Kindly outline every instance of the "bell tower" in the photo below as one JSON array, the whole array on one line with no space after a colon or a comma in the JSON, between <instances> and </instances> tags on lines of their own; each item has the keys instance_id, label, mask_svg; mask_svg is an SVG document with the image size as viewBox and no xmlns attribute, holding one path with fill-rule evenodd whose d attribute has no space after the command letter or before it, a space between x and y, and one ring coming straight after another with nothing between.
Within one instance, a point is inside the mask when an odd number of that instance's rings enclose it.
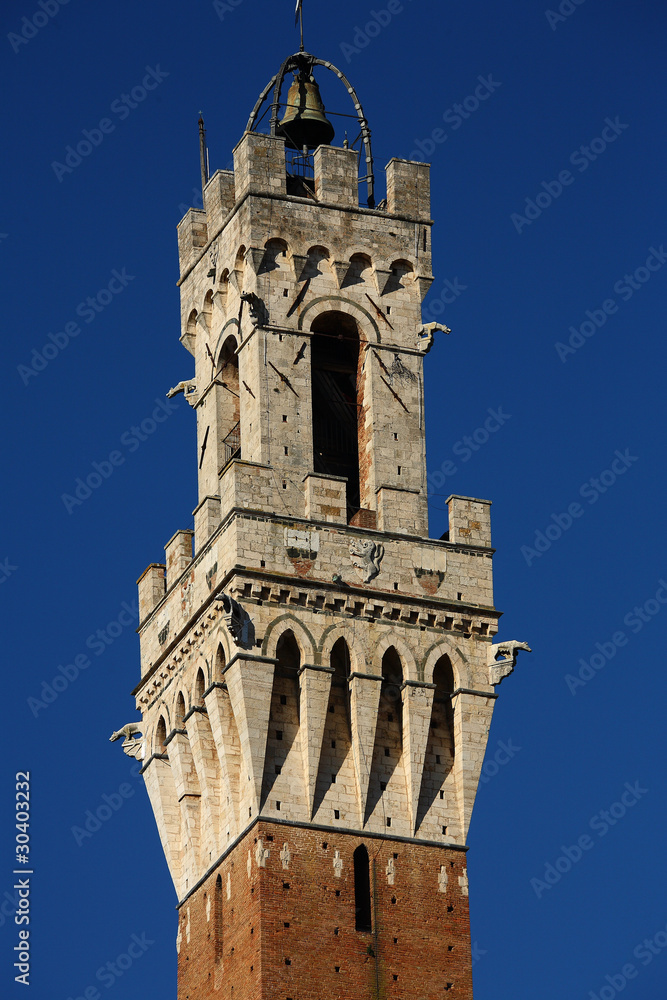
<instances>
[{"instance_id":1,"label":"bell tower","mask_svg":"<svg viewBox=\"0 0 667 1000\"><path fill-rule=\"evenodd\" d=\"M493 606L489 501L450 496L448 533L438 540L428 537L425 451L423 362L439 326L421 324L421 303L432 281L429 165L392 158L386 169L387 200L375 207L370 131L354 89L336 67L303 51L289 58L261 95L234 153L234 171L204 172L204 209L190 209L178 227L182 343L194 360L194 375L170 391L184 393L196 416L199 493L193 529L178 530L165 546L165 561L149 565L139 580L141 679L133 693L143 722L125 727L125 751L139 757L178 900L178 1000L304 1000L472 997L466 840L498 684L513 668L519 643L494 644L499 614ZM349 92L360 125L361 149L337 146L313 74L332 71ZM289 71L295 75L285 102L282 88ZM367 204L360 205L359 184L366 184Z\"/></svg>"}]
</instances>

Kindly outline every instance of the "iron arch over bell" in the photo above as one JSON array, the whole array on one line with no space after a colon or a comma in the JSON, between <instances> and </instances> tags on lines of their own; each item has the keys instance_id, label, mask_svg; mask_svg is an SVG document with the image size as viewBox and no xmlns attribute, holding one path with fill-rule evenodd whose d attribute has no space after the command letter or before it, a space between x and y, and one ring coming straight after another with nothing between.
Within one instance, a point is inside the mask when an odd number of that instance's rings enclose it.
<instances>
[{"instance_id":1,"label":"iron arch over bell","mask_svg":"<svg viewBox=\"0 0 667 1000\"><path fill-rule=\"evenodd\" d=\"M246 125L246 131L255 132L260 110L273 89L273 96L271 108L270 131L271 136L288 136L282 129L290 126L287 113L281 123L279 119L280 99L286 73L293 72L297 75L297 84L300 77L304 79L305 106L311 101L312 110L315 110L315 97L319 102L322 120L318 125L324 132L324 124L334 130L326 118L317 86L312 78L312 71L315 66L321 66L336 75L345 87L354 105L364 149L366 166L366 175L359 180L366 180L368 193L367 202L369 208L375 208L374 185L374 173L371 140L371 132L361 104L354 89L344 74L329 61L322 60L307 52L299 52L292 55L285 60L277 73L261 93ZM295 83L290 88L291 96L296 96L293 90ZM316 88L308 93L307 85ZM331 139L327 139L324 144L330 143ZM287 105L292 103L288 97ZM298 102L294 101L299 111Z\"/></svg>"}]
</instances>

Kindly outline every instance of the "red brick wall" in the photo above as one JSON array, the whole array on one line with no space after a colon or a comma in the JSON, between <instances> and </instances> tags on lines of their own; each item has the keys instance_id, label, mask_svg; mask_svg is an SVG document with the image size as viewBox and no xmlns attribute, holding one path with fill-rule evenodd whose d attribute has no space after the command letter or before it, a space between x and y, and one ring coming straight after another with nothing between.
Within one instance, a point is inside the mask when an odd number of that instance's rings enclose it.
<instances>
[{"instance_id":1,"label":"red brick wall","mask_svg":"<svg viewBox=\"0 0 667 1000\"><path fill-rule=\"evenodd\" d=\"M459 883L467 862L464 851L294 827L260 821L228 856L214 873L181 908L178 1000L376 1000L472 1000L472 984L468 900ZM375 882L373 928L370 933L356 932L353 851L364 842L371 860L371 887ZM223 897L222 966L215 961L215 881L218 873L222 875ZM263 868L257 865L255 855L259 838L270 853ZM438 876L444 864L448 877L446 893L438 891ZM280 854L285 841L290 847L289 869L284 869ZM389 858L395 866L395 885L388 885L386 870ZM341 877L336 877L333 862L337 850L343 863ZM206 917L206 895L210 896L210 921ZM227 873L231 878L231 898L227 899ZM247 870L248 849L252 858L251 877ZM190 942L185 939L189 908Z\"/></svg>"}]
</instances>

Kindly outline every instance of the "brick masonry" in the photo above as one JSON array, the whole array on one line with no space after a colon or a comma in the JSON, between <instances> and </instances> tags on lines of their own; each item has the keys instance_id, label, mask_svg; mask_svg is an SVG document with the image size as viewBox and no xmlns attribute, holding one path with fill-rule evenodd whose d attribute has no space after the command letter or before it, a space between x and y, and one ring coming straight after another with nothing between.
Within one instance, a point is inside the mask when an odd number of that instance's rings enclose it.
<instances>
[{"instance_id":1,"label":"brick masonry","mask_svg":"<svg viewBox=\"0 0 667 1000\"><path fill-rule=\"evenodd\" d=\"M179 908L178 1000L318 1000L342 997L358 1000L439 1000L446 996L467 1000L473 997L465 852L443 847L262 822L247 833L209 877ZM367 932L355 930L354 850L364 843L370 858L372 929ZM223 905L216 909L216 882L220 878Z\"/></svg>"}]
</instances>

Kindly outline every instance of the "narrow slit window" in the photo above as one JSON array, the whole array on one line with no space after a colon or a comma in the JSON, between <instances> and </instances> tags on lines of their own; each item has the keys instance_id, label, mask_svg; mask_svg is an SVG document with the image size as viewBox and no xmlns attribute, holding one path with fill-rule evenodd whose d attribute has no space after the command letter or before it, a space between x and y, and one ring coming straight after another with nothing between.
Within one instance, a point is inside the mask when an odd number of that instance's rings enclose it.
<instances>
[{"instance_id":1,"label":"narrow slit window","mask_svg":"<svg viewBox=\"0 0 667 1000\"><path fill-rule=\"evenodd\" d=\"M366 847L362 844L355 851L353 856L354 868L355 903L355 930L361 932L370 932L372 928L369 856Z\"/></svg>"},{"instance_id":2,"label":"narrow slit window","mask_svg":"<svg viewBox=\"0 0 667 1000\"><path fill-rule=\"evenodd\" d=\"M216 879L214 897L214 914L215 954L215 963L221 963L223 956L223 900L222 879L219 874Z\"/></svg>"}]
</instances>

